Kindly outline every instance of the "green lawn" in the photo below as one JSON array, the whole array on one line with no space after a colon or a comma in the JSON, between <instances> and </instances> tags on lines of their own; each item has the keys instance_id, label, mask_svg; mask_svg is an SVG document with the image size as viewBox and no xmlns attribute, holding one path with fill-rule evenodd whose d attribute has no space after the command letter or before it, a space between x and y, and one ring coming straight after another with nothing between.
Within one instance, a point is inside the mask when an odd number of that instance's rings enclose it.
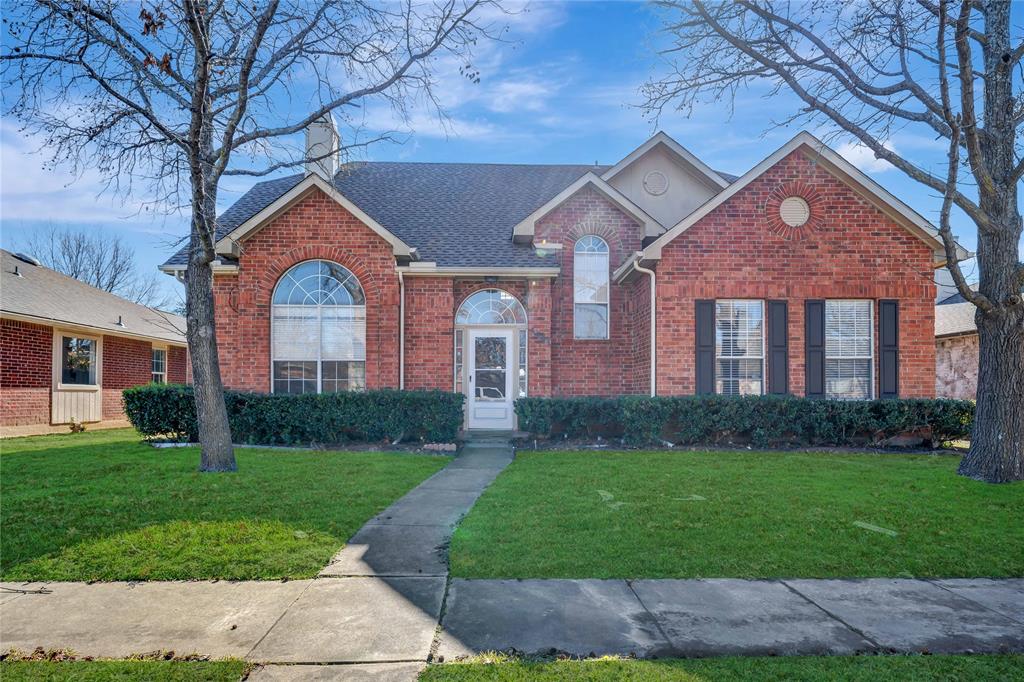
<instances>
[{"instance_id":1,"label":"green lawn","mask_svg":"<svg viewBox=\"0 0 1024 682\"><path fill-rule=\"evenodd\" d=\"M246 669L246 664L241 660L198 662L118 660L106 661L17 661L0 663L0 677L6 682L37 681L60 681L71 680L83 682L104 682L120 680L166 682L239 682Z\"/></svg>"},{"instance_id":2,"label":"green lawn","mask_svg":"<svg viewBox=\"0 0 1024 682\"><path fill-rule=\"evenodd\" d=\"M237 451L238 473L201 475L197 470L199 452L196 448L156 449L141 443L134 430L120 430L5 440L0 443L0 580L126 580L303 578L315 575L354 532L379 511L446 464L448 458L372 452L314 452L249 449Z\"/></svg>"},{"instance_id":3,"label":"green lawn","mask_svg":"<svg viewBox=\"0 0 1024 682\"><path fill-rule=\"evenodd\" d=\"M509 662L493 664L447 664L430 666L420 677L420 682L516 682L524 679L533 682L599 682L612 681L647 682L665 681L692 682L770 681L805 682L882 682L886 681L915 682L942 680L946 682L1007 681L1024 679L1024 656L874 656L838 657L720 658L716 659L563 661L548 663Z\"/></svg>"},{"instance_id":4,"label":"green lawn","mask_svg":"<svg viewBox=\"0 0 1024 682\"><path fill-rule=\"evenodd\" d=\"M940 576L945 577L1024 577L1024 484L990 485L956 476L958 458L951 456L758 452L519 452L511 466L490 486L454 534L451 550L452 575L473 578L800 577ZM856 526L855 521L891 531L896 535Z\"/></svg>"}]
</instances>

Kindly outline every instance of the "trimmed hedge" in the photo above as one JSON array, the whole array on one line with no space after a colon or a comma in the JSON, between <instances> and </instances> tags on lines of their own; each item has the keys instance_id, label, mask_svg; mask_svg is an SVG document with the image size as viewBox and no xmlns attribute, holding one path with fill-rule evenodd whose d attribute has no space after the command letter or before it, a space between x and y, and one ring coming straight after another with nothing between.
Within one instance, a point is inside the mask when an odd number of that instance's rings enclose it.
<instances>
[{"instance_id":1,"label":"trimmed hedge","mask_svg":"<svg viewBox=\"0 0 1024 682\"><path fill-rule=\"evenodd\" d=\"M970 401L941 399L907 399L860 401L846 401L764 396L736 397L708 396L656 397L627 396L616 398L521 398L514 404L520 428L537 437L583 438L600 436L612 438L620 437L629 444L642 445L663 440L681 444L749 443L759 448L775 444L839 446L877 444L902 434L915 434L935 444L965 438L969 435L974 415L974 403Z\"/></svg>"},{"instance_id":2,"label":"trimmed hedge","mask_svg":"<svg viewBox=\"0 0 1024 682\"><path fill-rule=\"evenodd\" d=\"M306 445L317 443L400 441L448 442L455 439L463 420L463 394L439 391L372 390L368 391L321 394L279 395L226 391L225 396L233 442L267 445ZM192 387L180 385L151 384L127 389L123 393L125 412L134 427L145 437L168 436L192 442L199 440Z\"/></svg>"}]
</instances>

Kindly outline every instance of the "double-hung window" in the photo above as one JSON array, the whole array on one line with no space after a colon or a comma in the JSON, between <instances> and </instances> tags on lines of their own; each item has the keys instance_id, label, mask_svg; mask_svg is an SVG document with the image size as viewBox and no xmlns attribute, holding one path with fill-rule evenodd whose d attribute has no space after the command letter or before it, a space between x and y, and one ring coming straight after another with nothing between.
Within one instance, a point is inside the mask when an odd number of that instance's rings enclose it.
<instances>
[{"instance_id":1,"label":"double-hung window","mask_svg":"<svg viewBox=\"0 0 1024 682\"><path fill-rule=\"evenodd\" d=\"M715 300L715 387L716 393L723 395L761 395L764 391L764 315L763 300Z\"/></svg>"},{"instance_id":2,"label":"double-hung window","mask_svg":"<svg viewBox=\"0 0 1024 682\"><path fill-rule=\"evenodd\" d=\"M825 305L825 394L828 398L851 399L870 399L873 394L873 313L871 300L826 300Z\"/></svg>"},{"instance_id":3,"label":"double-hung window","mask_svg":"<svg viewBox=\"0 0 1024 682\"><path fill-rule=\"evenodd\" d=\"M152 383L166 383L167 371L166 367L167 353L166 349L158 348L152 348L151 376Z\"/></svg>"},{"instance_id":4,"label":"double-hung window","mask_svg":"<svg viewBox=\"0 0 1024 682\"><path fill-rule=\"evenodd\" d=\"M574 339L607 339L609 335L609 297L610 283L609 260L609 247L603 239L591 234L578 239L574 247L573 281L574 287Z\"/></svg>"}]
</instances>

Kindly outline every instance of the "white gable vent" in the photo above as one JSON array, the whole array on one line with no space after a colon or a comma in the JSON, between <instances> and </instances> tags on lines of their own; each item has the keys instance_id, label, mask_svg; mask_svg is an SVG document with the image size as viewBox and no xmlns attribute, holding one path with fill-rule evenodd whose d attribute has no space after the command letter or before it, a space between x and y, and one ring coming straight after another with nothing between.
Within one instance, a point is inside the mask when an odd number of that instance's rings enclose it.
<instances>
[{"instance_id":1,"label":"white gable vent","mask_svg":"<svg viewBox=\"0 0 1024 682\"><path fill-rule=\"evenodd\" d=\"M783 222L792 227L798 227L803 225L810 219L810 209L808 204L803 198L795 196L790 196L782 201L779 208L780 216Z\"/></svg>"},{"instance_id":2,"label":"white gable vent","mask_svg":"<svg viewBox=\"0 0 1024 682\"><path fill-rule=\"evenodd\" d=\"M643 183L643 187L648 194L655 196L659 196L663 194L667 191L669 184L668 178L662 171L654 170L649 172L644 176Z\"/></svg>"}]
</instances>

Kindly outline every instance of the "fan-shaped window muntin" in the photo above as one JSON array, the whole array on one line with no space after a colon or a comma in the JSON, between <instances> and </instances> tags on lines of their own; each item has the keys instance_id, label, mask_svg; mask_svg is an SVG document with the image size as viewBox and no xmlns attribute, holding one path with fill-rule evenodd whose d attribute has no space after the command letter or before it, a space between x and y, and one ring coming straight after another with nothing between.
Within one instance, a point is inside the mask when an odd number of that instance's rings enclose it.
<instances>
[{"instance_id":1,"label":"fan-shaped window muntin","mask_svg":"<svg viewBox=\"0 0 1024 682\"><path fill-rule=\"evenodd\" d=\"M519 300L508 292L498 289L485 289L475 292L466 298L460 306L455 317L454 379L454 391L463 392L464 357L463 348L465 330L461 327L479 325L518 325L520 328L514 340L515 348L508 351L519 361L515 374L517 397L525 397L527 393L528 377L527 373L528 351L527 317L525 309Z\"/></svg>"},{"instance_id":2,"label":"fan-shaped window muntin","mask_svg":"<svg viewBox=\"0 0 1024 682\"><path fill-rule=\"evenodd\" d=\"M365 295L357 277L349 270L334 262L323 260L311 260L294 265L277 281L272 298L271 334L272 338L272 390L276 393L305 393L365 389L365 333L366 320Z\"/></svg>"},{"instance_id":3,"label":"fan-shaped window muntin","mask_svg":"<svg viewBox=\"0 0 1024 682\"><path fill-rule=\"evenodd\" d=\"M577 240L574 247L573 285L574 297L574 338L579 339L607 339L609 335L609 292L610 288L609 247L603 239L594 235L586 235Z\"/></svg>"},{"instance_id":4,"label":"fan-shaped window muntin","mask_svg":"<svg viewBox=\"0 0 1024 682\"><path fill-rule=\"evenodd\" d=\"M455 323L465 325L526 324L527 320L525 309L516 297L504 291L497 289L487 289L478 291L467 297L460 307L455 318Z\"/></svg>"}]
</instances>

